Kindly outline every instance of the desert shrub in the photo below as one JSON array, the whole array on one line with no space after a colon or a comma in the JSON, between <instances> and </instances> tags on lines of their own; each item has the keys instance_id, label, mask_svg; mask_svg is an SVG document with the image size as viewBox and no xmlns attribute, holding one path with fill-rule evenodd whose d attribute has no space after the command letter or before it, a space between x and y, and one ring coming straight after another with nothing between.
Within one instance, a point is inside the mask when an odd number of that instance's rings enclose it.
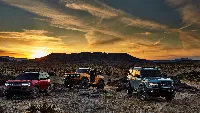
<instances>
[{"instance_id":1,"label":"desert shrub","mask_svg":"<svg viewBox=\"0 0 200 113\"><path fill-rule=\"evenodd\" d=\"M4 85L4 84L7 80L11 80L16 78L14 76L4 75L0 75L0 85Z\"/></svg>"},{"instance_id":2,"label":"desert shrub","mask_svg":"<svg viewBox=\"0 0 200 113\"><path fill-rule=\"evenodd\" d=\"M5 111L5 107L4 106L0 106L0 113L4 113Z\"/></svg>"},{"instance_id":3,"label":"desert shrub","mask_svg":"<svg viewBox=\"0 0 200 113\"><path fill-rule=\"evenodd\" d=\"M54 104L53 106L51 105L46 104L48 103L43 103L42 105L36 106L32 104L28 109L27 108L28 113L38 113L36 112L40 111L40 113L57 113L55 109L55 108Z\"/></svg>"},{"instance_id":4,"label":"desert shrub","mask_svg":"<svg viewBox=\"0 0 200 113\"><path fill-rule=\"evenodd\" d=\"M198 82L200 81L200 72L197 71L194 71L190 72L188 74L188 72L177 75L178 79L183 80L187 80L191 81Z\"/></svg>"}]
</instances>

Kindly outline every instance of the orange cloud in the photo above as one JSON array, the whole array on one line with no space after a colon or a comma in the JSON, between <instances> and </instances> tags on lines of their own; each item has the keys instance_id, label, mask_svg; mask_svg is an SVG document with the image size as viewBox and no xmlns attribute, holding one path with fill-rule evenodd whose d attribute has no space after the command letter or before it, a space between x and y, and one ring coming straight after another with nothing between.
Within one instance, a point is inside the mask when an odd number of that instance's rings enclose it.
<instances>
[{"instance_id":1,"label":"orange cloud","mask_svg":"<svg viewBox=\"0 0 200 113\"><path fill-rule=\"evenodd\" d=\"M115 17L120 15L120 13L123 13L121 11L114 9L113 8L103 4L103 3L93 0L94 3L95 1L98 5L91 4L92 2L92 1L87 3L80 0L80 1L68 4L66 4L66 7L79 10L83 10L88 12L95 16L103 18L108 18Z\"/></svg>"},{"instance_id":2,"label":"orange cloud","mask_svg":"<svg viewBox=\"0 0 200 113\"><path fill-rule=\"evenodd\" d=\"M13 50L9 52L12 53L21 53L25 55L25 56L29 56L31 53L31 51L36 50L42 48L46 48L49 53L55 51L60 52L64 52L71 51L71 48L68 48L67 46L61 39L53 37L49 37L45 35L46 31L38 30L24 30L24 32L0 32L0 40L1 44L0 47L2 50ZM73 52L73 49L72 50Z\"/></svg>"},{"instance_id":3,"label":"orange cloud","mask_svg":"<svg viewBox=\"0 0 200 113\"><path fill-rule=\"evenodd\" d=\"M162 30L167 30L168 27L160 24L155 23L150 21L146 21L144 20L138 19L127 17L122 17L120 20L121 22L127 25L136 27L141 28L149 29Z\"/></svg>"},{"instance_id":4,"label":"orange cloud","mask_svg":"<svg viewBox=\"0 0 200 113\"><path fill-rule=\"evenodd\" d=\"M10 51L6 49L1 49L0 52L0 56L4 56L17 57L21 58L28 57L26 54L24 54L16 52Z\"/></svg>"},{"instance_id":5,"label":"orange cloud","mask_svg":"<svg viewBox=\"0 0 200 113\"><path fill-rule=\"evenodd\" d=\"M150 32L147 32L143 33L140 34L144 35L150 35L152 33Z\"/></svg>"},{"instance_id":6,"label":"orange cloud","mask_svg":"<svg viewBox=\"0 0 200 113\"><path fill-rule=\"evenodd\" d=\"M21 8L25 10L48 18L48 19L42 21L47 21L53 26L61 28L76 30L81 31L86 33L85 37L89 43L89 45L102 45L97 48L84 48L81 50L77 50L73 48L68 47L61 39L53 37L49 37L45 35L46 31L29 31L25 30L24 32L0 32L0 41L3 42L2 49L9 48L9 50L18 51L26 54L30 54L30 52L26 50L36 49L44 46L48 48L48 51L64 52L71 51L69 52L78 51L105 51L105 52L113 50L114 51L122 51L132 53L136 56L140 56L145 58L153 58L161 54L165 54L171 56L176 55L182 55L187 54L191 55L188 50L192 51L198 48L197 44L199 41L196 37L184 32L180 29L174 30L164 25L159 24L154 22L134 17L124 12L110 7L96 0L80 2L83 0L74 0L76 1L67 0L61 1L62 5L67 6L68 8L80 10L90 12L93 16L94 20L91 20L86 17L81 16L77 14L62 11L51 6L41 1L35 0L1 0L11 5ZM183 46L185 50L180 52L180 48L172 48L175 50L171 50L172 47L164 47L161 42L162 38L154 42L149 38L154 33L146 32L135 35L127 32L121 32L131 27L134 27L165 32L167 33L171 32L180 34L176 36L179 37L182 42ZM164 0L168 1L176 7L183 6L181 10L179 10L186 24L181 28L183 29L191 25L199 22L199 14L198 10L195 5L184 5L186 0ZM115 22L102 23L105 17L107 21L111 18L116 18Z\"/></svg>"}]
</instances>

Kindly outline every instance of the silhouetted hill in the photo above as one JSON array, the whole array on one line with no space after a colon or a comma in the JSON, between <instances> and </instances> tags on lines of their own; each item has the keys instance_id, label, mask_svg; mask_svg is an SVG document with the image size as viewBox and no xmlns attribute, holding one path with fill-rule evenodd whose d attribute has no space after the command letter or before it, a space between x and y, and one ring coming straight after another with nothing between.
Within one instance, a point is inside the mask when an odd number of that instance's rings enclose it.
<instances>
[{"instance_id":1,"label":"silhouetted hill","mask_svg":"<svg viewBox=\"0 0 200 113\"><path fill-rule=\"evenodd\" d=\"M143 59L143 60L132 56L126 53L106 53L96 52L92 53L88 52L83 52L81 53L73 53L69 54L63 53L52 53L42 58L38 59L36 59L36 61L45 62L55 62L53 61L60 62L77 63L85 63L94 62L98 63L107 62L111 63L114 62L130 62L130 63L142 61L147 61Z\"/></svg>"},{"instance_id":2,"label":"silhouetted hill","mask_svg":"<svg viewBox=\"0 0 200 113\"><path fill-rule=\"evenodd\" d=\"M16 58L8 56L0 56L0 62L4 62L13 61L25 61L29 59L25 58Z\"/></svg>"},{"instance_id":3,"label":"silhouetted hill","mask_svg":"<svg viewBox=\"0 0 200 113\"><path fill-rule=\"evenodd\" d=\"M0 62L8 62L10 60L5 58L0 57Z\"/></svg>"},{"instance_id":4,"label":"silhouetted hill","mask_svg":"<svg viewBox=\"0 0 200 113\"><path fill-rule=\"evenodd\" d=\"M188 63L199 62L200 60L194 60L187 58L179 58L181 59L167 60L151 60L152 62L157 63Z\"/></svg>"}]
</instances>

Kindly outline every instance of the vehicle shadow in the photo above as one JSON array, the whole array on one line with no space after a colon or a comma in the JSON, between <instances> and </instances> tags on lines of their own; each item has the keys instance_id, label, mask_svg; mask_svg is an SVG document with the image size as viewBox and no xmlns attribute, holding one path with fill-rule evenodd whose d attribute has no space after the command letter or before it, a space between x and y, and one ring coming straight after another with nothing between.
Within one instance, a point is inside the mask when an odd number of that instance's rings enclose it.
<instances>
[{"instance_id":1,"label":"vehicle shadow","mask_svg":"<svg viewBox=\"0 0 200 113\"><path fill-rule=\"evenodd\" d=\"M161 97L153 97L150 99L145 101L148 102L168 102L165 98ZM135 91L131 97L132 98L136 98L136 99L140 100L136 92ZM128 98L130 98L129 95ZM141 99L141 101L142 101L142 100Z\"/></svg>"}]
</instances>

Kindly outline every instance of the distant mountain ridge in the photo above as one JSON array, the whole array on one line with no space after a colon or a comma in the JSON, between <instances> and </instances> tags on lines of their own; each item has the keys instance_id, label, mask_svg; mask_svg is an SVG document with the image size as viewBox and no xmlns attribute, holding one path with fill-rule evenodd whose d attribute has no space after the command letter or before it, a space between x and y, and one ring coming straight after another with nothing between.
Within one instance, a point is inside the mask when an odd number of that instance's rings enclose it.
<instances>
[{"instance_id":1,"label":"distant mountain ridge","mask_svg":"<svg viewBox=\"0 0 200 113\"><path fill-rule=\"evenodd\" d=\"M96 52L82 52L80 53L73 53L69 54L65 53L52 53L46 56L39 58L33 59L21 58L17 58L6 56L0 56L0 62L18 61L32 61L49 62L77 62L81 63L88 62L127 62L131 63L138 62L146 62L163 63L173 63L185 61L196 61L198 60L194 60L187 58L183 58L171 60L149 60L137 58L127 53L114 53Z\"/></svg>"},{"instance_id":2,"label":"distant mountain ridge","mask_svg":"<svg viewBox=\"0 0 200 113\"><path fill-rule=\"evenodd\" d=\"M94 53L88 52L83 52L79 53L73 53L69 54L63 53L52 53L46 56L41 58L37 58L36 61L45 61L43 62L48 61L46 62L50 61L65 62L75 62L79 63L90 62L131 62L148 61L145 59L140 59L132 56L126 53L112 53L92 52Z\"/></svg>"},{"instance_id":3,"label":"distant mountain ridge","mask_svg":"<svg viewBox=\"0 0 200 113\"><path fill-rule=\"evenodd\" d=\"M181 59L168 60L149 60L155 63L174 63L178 62L191 61L198 61L200 60L195 60L187 58L179 58Z\"/></svg>"},{"instance_id":4,"label":"distant mountain ridge","mask_svg":"<svg viewBox=\"0 0 200 113\"><path fill-rule=\"evenodd\" d=\"M5 62L12 61L24 61L29 59L26 58L17 58L6 56L0 56L0 61L7 61Z\"/></svg>"}]
</instances>

